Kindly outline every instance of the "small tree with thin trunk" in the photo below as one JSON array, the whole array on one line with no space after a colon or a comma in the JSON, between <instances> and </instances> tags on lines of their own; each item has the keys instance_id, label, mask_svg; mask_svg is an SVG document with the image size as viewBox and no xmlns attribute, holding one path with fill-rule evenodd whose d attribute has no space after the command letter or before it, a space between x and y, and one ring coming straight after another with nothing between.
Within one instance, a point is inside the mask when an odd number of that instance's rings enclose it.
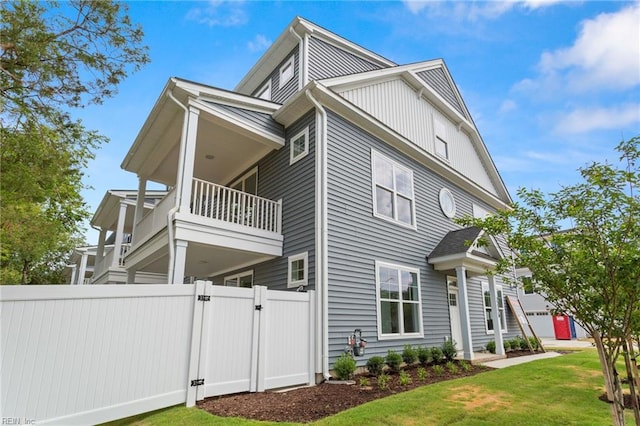
<instances>
[{"instance_id":1,"label":"small tree with thin trunk","mask_svg":"<svg viewBox=\"0 0 640 426\"><path fill-rule=\"evenodd\" d=\"M613 420L616 425L624 424L624 408L620 383L616 369L616 362L627 341L639 335L640 297L640 199L637 192L640 179L638 165L640 136L619 144L616 149L620 154L620 165L595 162L579 170L584 181L545 196L538 190L519 189L518 193L521 203L516 203L511 210L503 211L485 219L464 218L461 222L466 225L475 225L494 235L503 235L513 252L513 257L503 260L498 267L498 271L506 272L516 266L527 267L531 272L533 290L542 294L561 312L571 315L594 339L599 355L608 397L611 402ZM636 422L640 418L636 409Z\"/></svg>"}]
</instances>

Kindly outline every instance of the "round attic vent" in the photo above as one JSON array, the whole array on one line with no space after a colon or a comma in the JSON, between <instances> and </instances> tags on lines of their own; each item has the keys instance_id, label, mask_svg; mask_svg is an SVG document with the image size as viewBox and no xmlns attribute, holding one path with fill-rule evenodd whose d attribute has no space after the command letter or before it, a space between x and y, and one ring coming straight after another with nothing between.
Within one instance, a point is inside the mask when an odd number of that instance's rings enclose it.
<instances>
[{"instance_id":1,"label":"round attic vent","mask_svg":"<svg viewBox=\"0 0 640 426\"><path fill-rule=\"evenodd\" d=\"M440 189L439 197L440 207L444 215L449 218L453 218L455 216L456 210L455 200L453 195L450 190L444 188Z\"/></svg>"}]
</instances>

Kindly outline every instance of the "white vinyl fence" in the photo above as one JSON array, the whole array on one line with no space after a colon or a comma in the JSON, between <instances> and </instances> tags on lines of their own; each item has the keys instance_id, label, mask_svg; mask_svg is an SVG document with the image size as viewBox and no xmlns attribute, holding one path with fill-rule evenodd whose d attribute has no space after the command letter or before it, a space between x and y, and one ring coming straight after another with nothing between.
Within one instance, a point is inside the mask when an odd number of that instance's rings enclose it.
<instances>
[{"instance_id":1,"label":"white vinyl fence","mask_svg":"<svg viewBox=\"0 0 640 426\"><path fill-rule=\"evenodd\" d=\"M274 291L258 286L251 289L219 287L203 282L190 285L13 286L0 288L0 417L14 424L38 423L69 424L99 423L182 403L192 406L203 397L243 391L255 391L314 382L313 362L313 292L299 293Z\"/></svg>"}]
</instances>

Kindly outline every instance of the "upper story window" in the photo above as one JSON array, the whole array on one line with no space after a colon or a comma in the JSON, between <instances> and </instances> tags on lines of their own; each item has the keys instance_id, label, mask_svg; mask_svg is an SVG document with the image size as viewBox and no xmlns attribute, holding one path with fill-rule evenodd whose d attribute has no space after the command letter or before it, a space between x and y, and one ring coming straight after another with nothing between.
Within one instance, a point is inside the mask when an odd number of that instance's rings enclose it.
<instances>
[{"instance_id":1,"label":"upper story window","mask_svg":"<svg viewBox=\"0 0 640 426\"><path fill-rule=\"evenodd\" d=\"M309 129L307 126L304 130L298 133L290 139L290 165L296 162L307 155L309 151Z\"/></svg>"},{"instance_id":2,"label":"upper story window","mask_svg":"<svg viewBox=\"0 0 640 426\"><path fill-rule=\"evenodd\" d=\"M231 188L244 192L255 195L257 195L257 167L255 167L230 185Z\"/></svg>"},{"instance_id":3,"label":"upper story window","mask_svg":"<svg viewBox=\"0 0 640 426\"><path fill-rule=\"evenodd\" d=\"M436 155L444 159L449 160L449 153L448 138L446 132L446 127L444 122L439 118L434 116L434 120L435 146L435 151Z\"/></svg>"},{"instance_id":4,"label":"upper story window","mask_svg":"<svg viewBox=\"0 0 640 426\"><path fill-rule=\"evenodd\" d=\"M257 92L256 97L266 100L271 100L271 80L270 80Z\"/></svg>"},{"instance_id":5,"label":"upper story window","mask_svg":"<svg viewBox=\"0 0 640 426\"><path fill-rule=\"evenodd\" d=\"M308 252L304 252L293 256L289 256L288 261L288 283L287 287L290 288L308 285Z\"/></svg>"},{"instance_id":6,"label":"upper story window","mask_svg":"<svg viewBox=\"0 0 640 426\"><path fill-rule=\"evenodd\" d=\"M419 269L385 263L376 261L376 280L378 313L377 311L378 335L380 339L389 338L395 338L419 336L423 336L422 315L419 273Z\"/></svg>"},{"instance_id":7,"label":"upper story window","mask_svg":"<svg viewBox=\"0 0 640 426\"><path fill-rule=\"evenodd\" d=\"M227 286L241 287L245 288L249 288L253 287L253 270L248 270L250 271L245 271L238 274L228 276L224 278L224 285Z\"/></svg>"},{"instance_id":8,"label":"upper story window","mask_svg":"<svg viewBox=\"0 0 640 426\"><path fill-rule=\"evenodd\" d=\"M293 78L294 74L294 56L291 56L289 60L280 68L279 75L280 75L279 82L279 87L282 88L287 82Z\"/></svg>"},{"instance_id":9,"label":"upper story window","mask_svg":"<svg viewBox=\"0 0 640 426\"><path fill-rule=\"evenodd\" d=\"M397 222L401 224L415 228L416 224L415 217L415 202L413 186L413 175L412 171L406 168L377 152L372 150L372 173L374 204L374 215Z\"/></svg>"},{"instance_id":10,"label":"upper story window","mask_svg":"<svg viewBox=\"0 0 640 426\"><path fill-rule=\"evenodd\" d=\"M488 282L482 282L483 303L485 315L485 327L487 334L495 334L492 316L491 300L489 286ZM498 312L500 323L501 333L507 333L506 322L506 315L504 307L504 301L502 287L501 285L496 285Z\"/></svg>"}]
</instances>

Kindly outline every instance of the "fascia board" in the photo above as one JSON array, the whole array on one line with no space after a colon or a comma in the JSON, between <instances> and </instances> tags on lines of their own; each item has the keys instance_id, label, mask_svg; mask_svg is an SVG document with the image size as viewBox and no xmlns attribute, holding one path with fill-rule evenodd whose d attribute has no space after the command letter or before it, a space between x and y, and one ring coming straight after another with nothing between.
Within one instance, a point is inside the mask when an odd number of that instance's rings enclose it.
<instances>
[{"instance_id":1,"label":"fascia board","mask_svg":"<svg viewBox=\"0 0 640 426\"><path fill-rule=\"evenodd\" d=\"M199 98L204 100L208 100L223 104L265 113L271 114L281 106L280 104L230 91L209 86L201 85L191 82L187 82L178 80L177 87L183 89L191 94L195 98Z\"/></svg>"},{"instance_id":2,"label":"fascia board","mask_svg":"<svg viewBox=\"0 0 640 426\"><path fill-rule=\"evenodd\" d=\"M490 193L465 176L436 159L434 155L420 149L409 140L337 94L318 84L310 87L316 99L345 118L408 155L446 179L466 190L491 206L497 209L508 209L511 201L507 202Z\"/></svg>"},{"instance_id":3,"label":"fascia board","mask_svg":"<svg viewBox=\"0 0 640 426\"><path fill-rule=\"evenodd\" d=\"M217 122L220 123L220 121L231 124L235 131L239 131L245 135L259 141L276 149L283 147L285 143L284 137L281 137L268 132L253 123L248 122L230 114L225 111L217 109L213 106L202 102L196 99L191 99L188 104L203 112L218 119Z\"/></svg>"}]
</instances>

